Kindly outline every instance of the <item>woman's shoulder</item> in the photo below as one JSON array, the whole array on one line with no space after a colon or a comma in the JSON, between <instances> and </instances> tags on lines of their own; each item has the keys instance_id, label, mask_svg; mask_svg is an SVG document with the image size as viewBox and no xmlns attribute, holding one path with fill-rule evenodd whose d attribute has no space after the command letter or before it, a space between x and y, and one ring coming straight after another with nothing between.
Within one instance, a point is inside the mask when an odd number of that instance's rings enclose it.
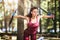
<instances>
[{"instance_id":1,"label":"woman's shoulder","mask_svg":"<svg viewBox=\"0 0 60 40\"><path fill-rule=\"evenodd\" d=\"M37 18L40 19L42 18L42 15L38 15Z\"/></svg>"},{"instance_id":2,"label":"woman's shoulder","mask_svg":"<svg viewBox=\"0 0 60 40\"><path fill-rule=\"evenodd\" d=\"M39 18L41 18L45 15L38 15Z\"/></svg>"},{"instance_id":3,"label":"woman's shoulder","mask_svg":"<svg viewBox=\"0 0 60 40\"><path fill-rule=\"evenodd\" d=\"M25 16L27 20L31 19L27 16Z\"/></svg>"}]
</instances>

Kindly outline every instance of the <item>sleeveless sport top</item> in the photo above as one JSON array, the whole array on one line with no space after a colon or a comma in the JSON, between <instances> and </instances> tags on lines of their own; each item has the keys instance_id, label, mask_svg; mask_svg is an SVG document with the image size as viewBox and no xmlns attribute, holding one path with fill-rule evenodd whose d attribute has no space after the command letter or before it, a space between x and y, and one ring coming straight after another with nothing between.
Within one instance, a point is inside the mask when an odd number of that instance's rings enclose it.
<instances>
[{"instance_id":1,"label":"sleeveless sport top","mask_svg":"<svg viewBox=\"0 0 60 40\"><path fill-rule=\"evenodd\" d=\"M39 26L38 17L36 17L36 22L34 23L31 22L31 18L28 23L28 27L34 27L34 28Z\"/></svg>"},{"instance_id":2,"label":"sleeveless sport top","mask_svg":"<svg viewBox=\"0 0 60 40\"><path fill-rule=\"evenodd\" d=\"M30 32L28 33L32 33L35 34L39 25L38 18L37 16L36 18L36 23L32 23L31 20L31 18L29 21L27 25L29 27L27 28Z\"/></svg>"}]
</instances>

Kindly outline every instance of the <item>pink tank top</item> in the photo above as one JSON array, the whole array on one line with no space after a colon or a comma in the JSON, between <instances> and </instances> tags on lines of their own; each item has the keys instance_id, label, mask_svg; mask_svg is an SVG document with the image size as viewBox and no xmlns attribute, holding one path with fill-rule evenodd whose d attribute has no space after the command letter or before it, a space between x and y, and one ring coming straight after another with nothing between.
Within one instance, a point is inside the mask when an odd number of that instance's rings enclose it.
<instances>
[{"instance_id":1,"label":"pink tank top","mask_svg":"<svg viewBox=\"0 0 60 40\"><path fill-rule=\"evenodd\" d=\"M36 17L36 23L32 23L30 18L30 21L29 19L28 27L30 27L34 28L39 26L38 17Z\"/></svg>"},{"instance_id":2,"label":"pink tank top","mask_svg":"<svg viewBox=\"0 0 60 40\"><path fill-rule=\"evenodd\" d=\"M36 17L36 23L32 23L30 18L28 25L27 23L28 29L30 32L28 33L34 33L32 34L36 33L38 26L39 26L38 17Z\"/></svg>"}]
</instances>

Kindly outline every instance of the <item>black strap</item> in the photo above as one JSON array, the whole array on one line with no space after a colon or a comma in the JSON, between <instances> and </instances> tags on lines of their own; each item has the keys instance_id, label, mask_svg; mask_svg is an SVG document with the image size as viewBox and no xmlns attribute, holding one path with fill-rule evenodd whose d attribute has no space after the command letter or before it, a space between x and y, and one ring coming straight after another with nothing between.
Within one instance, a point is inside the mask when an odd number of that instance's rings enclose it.
<instances>
[{"instance_id":1,"label":"black strap","mask_svg":"<svg viewBox=\"0 0 60 40\"><path fill-rule=\"evenodd\" d=\"M11 23L12 23L14 15L15 15L16 11L14 11L12 15L12 16L11 20L10 18L9 27Z\"/></svg>"}]
</instances>

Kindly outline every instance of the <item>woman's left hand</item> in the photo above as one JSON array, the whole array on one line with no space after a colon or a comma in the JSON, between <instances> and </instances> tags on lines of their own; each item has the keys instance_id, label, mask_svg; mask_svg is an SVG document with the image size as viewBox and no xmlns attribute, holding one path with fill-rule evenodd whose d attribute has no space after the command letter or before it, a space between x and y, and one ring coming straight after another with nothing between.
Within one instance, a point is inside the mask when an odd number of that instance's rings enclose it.
<instances>
[{"instance_id":1,"label":"woman's left hand","mask_svg":"<svg viewBox=\"0 0 60 40\"><path fill-rule=\"evenodd\" d=\"M49 15L52 16L50 17L54 19L54 15L53 14Z\"/></svg>"}]
</instances>

